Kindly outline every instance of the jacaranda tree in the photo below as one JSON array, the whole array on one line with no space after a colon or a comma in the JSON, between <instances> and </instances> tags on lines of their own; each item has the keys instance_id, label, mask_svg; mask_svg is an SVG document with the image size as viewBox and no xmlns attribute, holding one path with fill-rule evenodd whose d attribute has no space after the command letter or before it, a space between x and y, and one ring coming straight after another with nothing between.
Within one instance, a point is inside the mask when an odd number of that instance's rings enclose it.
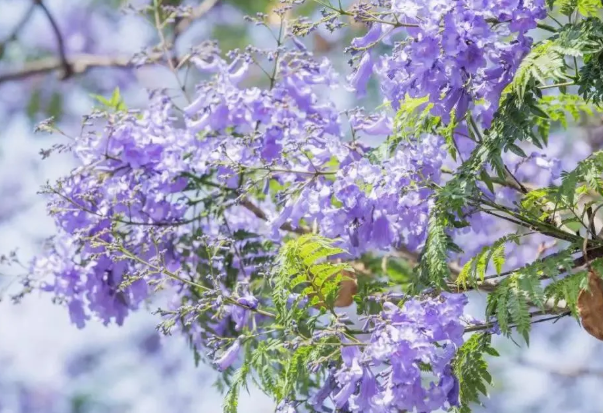
<instances>
[{"instance_id":1,"label":"jacaranda tree","mask_svg":"<svg viewBox=\"0 0 603 413\"><path fill-rule=\"evenodd\" d=\"M119 324L146 302L154 303L163 334L185 334L197 359L223 371L224 412L236 412L239 393L252 383L274 399L277 412L428 412L440 410L468 412L492 382L486 359L498 354L490 342L493 334L529 341L531 324L573 315L592 336L603 340L603 240L599 213L603 202L603 151L582 157L564 143L558 130L597 112L603 100L603 7L598 0L371 0L348 4L320 2L321 14L305 15L304 0L284 0L273 13L248 17L245 24L263 27L265 40L241 50L219 50L217 43L196 44L184 53L171 47L194 10L158 1L135 10L155 26L161 43L135 56L135 66L166 65L180 87L150 90L148 108L130 108L117 89L112 96L98 97L98 109L84 117L81 130L73 134L47 119L37 129L66 135L65 143L43 152L71 152L80 166L43 190L58 231L47 254L32 261L25 289L43 289L68 309L72 322L82 329L92 319ZM344 51L351 67L339 74L328 59L309 52L313 33L344 32L349 24L364 30ZM482 291L488 302L479 320L466 314L471 291ZM367 88L377 87L383 104L365 109ZM336 87L355 101L344 108L335 103ZM186 86L190 71L204 79L194 89ZM59 61L66 76L83 68Z\"/></svg>"}]
</instances>

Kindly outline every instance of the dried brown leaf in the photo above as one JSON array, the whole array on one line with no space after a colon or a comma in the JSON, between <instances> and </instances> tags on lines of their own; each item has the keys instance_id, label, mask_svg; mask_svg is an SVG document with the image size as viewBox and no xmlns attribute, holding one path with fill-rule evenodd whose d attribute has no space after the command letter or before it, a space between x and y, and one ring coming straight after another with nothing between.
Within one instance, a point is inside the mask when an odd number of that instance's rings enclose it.
<instances>
[{"instance_id":1,"label":"dried brown leaf","mask_svg":"<svg viewBox=\"0 0 603 413\"><path fill-rule=\"evenodd\" d=\"M353 272L343 270L341 274L342 276L339 286L338 296L334 303L334 307L346 307L350 306L353 302L353 297L357 292L357 287L356 274ZM318 309L325 306L324 302L320 296L318 297L322 300L313 306ZM312 294L308 296L311 298L315 295Z\"/></svg>"},{"instance_id":2,"label":"dried brown leaf","mask_svg":"<svg viewBox=\"0 0 603 413\"><path fill-rule=\"evenodd\" d=\"M588 276L588 290L583 290L579 293L577 303L578 310L584 329L595 338L603 341L603 281L599 278L595 272L591 270Z\"/></svg>"},{"instance_id":3,"label":"dried brown leaf","mask_svg":"<svg viewBox=\"0 0 603 413\"><path fill-rule=\"evenodd\" d=\"M342 273L343 280L340 282L340 286L337 299L334 303L335 307L346 307L350 306L353 302L353 296L357 293L358 287L357 288L356 273L343 270Z\"/></svg>"}]
</instances>

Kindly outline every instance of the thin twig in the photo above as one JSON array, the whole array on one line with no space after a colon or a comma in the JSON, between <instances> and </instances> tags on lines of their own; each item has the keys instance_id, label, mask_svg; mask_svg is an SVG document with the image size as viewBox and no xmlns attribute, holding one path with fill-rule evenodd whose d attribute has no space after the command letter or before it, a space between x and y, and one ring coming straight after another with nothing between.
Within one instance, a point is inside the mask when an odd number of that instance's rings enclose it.
<instances>
[{"instance_id":1,"label":"thin twig","mask_svg":"<svg viewBox=\"0 0 603 413\"><path fill-rule=\"evenodd\" d=\"M65 79L71 76L73 72L72 68L67 58L66 53L64 41L63 37L57 23L52 14L46 6L42 0L34 0L34 4L38 5L43 11L52 27L57 42L60 60L63 71L61 75L61 79Z\"/></svg>"},{"instance_id":2,"label":"thin twig","mask_svg":"<svg viewBox=\"0 0 603 413\"><path fill-rule=\"evenodd\" d=\"M419 254L415 252L410 251L406 246L402 245L396 248L396 254L397 256L406 260L416 265L419 261ZM463 268L456 263L448 263L449 270L454 276L458 276Z\"/></svg>"},{"instance_id":3,"label":"thin twig","mask_svg":"<svg viewBox=\"0 0 603 413\"><path fill-rule=\"evenodd\" d=\"M557 84L544 85L537 87L541 90L544 90L553 88L564 87L575 85L575 82L572 81L570 82L559 83Z\"/></svg>"},{"instance_id":4,"label":"thin twig","mask_svg":"<svg viewBox=\"0 0 603 413\"><path fill-rule=\"evenodd\" d=\"M121 252L126 257L145 266L151 270L165 275L174 280L191 286L207 292L213 292L212 289L204 285L182 278L177 272L173 272L164 267L160 267L150 262L143 259L130 251L121 245L118 245L117 251ZM227 296L222 296L224 300L239 307L249 310L268 317L275 318L277 315L259 308L254 308L240 303L234 298ZM114 248L111 244L99 238L97 242L106 247Z\"/></svg>"},{"instance_id":5,"label":"thin twig","mask_svg":"<svg viewBox=\"0 0 603 413\"><path fill-rule=\"evenodd\" d=\"M173 74L180 89L185 99L190 103L191 101L190 97L187 95L185 86L182 82L179 75L178 70L175 63L171 53L173 46L168 44L163 31L166 21L161 22L160 7L161 4L159 0L154 0L154 10L155 26L160 42L159 46L163 52L169 68Z\"/></svg>"},{"instance_id":6,"label":"thin twig","mask_svg":"<svg viewBox=\"0 0 603 413\"><path fill-rule=\"evenodd\" d=\"M72 56L68 59L68 63L71 69L73 75L82 74L90 69L102 67L123 68L133 68L136 66L130 56L105 56L89 54L80 54ZM53 57L49 57L25 63L21 68L0 73L0 84L4 82L19 80L38 75L50 73L63 68L63 63L59 58ZM145 65L157 63L161 57L153 57L145 62Z\"/></svg>"},{"instance_id":7,"label":"thin twig","mask_svg":"<svg viewBox=\"0 0 603 413\"><path fill-rule=\"evenodd\" d=\"M543 310L535 311L530 313L530 318L534 318L539 317L545 315L551 314L551 313L556 315L531 321L531 325L553 320L557 320L567 316L571 314L571 312L567 310L564 310L560 313L555 314L555 310L554 308L550 310ZM465 333L480 331L489 330L495 326L491 323L483 324L472 326L465 328ZM515 325L511 325L508 327L513 328L518 327Z\"/></svg>"},{"instance_id":8,"label":"thin twig","mask_svg":"<svg viewBox=\"0 0 603 413\"><path fill-rule=\"evenodd\" d=\"M504 164L505 174L509 176L513 182L514 180L520 192L524 193L522 194L526 194L530 191L523 185L523 183L516 178L516 177L509 169L509 168L505 165Z\"/></svg>"},{"instance_id":9,"label":"thin twig","mask_svg":"<svg viewBox=\"0 0 603 413\"><path fill-rule=\"evenodd\" d=\"M519 272L522 268L517 268L512 270L503 272L499 274L489 275L485 277L483 281L479 281L474 284L468 284L465 286L458 285L454 283L449 283L448 287L455 292L463 292L475 289L488 292L495 290L503 279L515 273ZM588 259L591 260L595 258L603 257L603 247L597 247L588 250ZM586 260L584 255L573 260L572 269L576 269L585 265ZM565 251L551 254L539 260L543 263L550 260L554 260L560 255L565 253ZM540 280L548 279L550 277L546 274L543 274L540 278ZM559 272L565 272L569 270L568 268L559 268Z\"/></svg>"}]
</instances>

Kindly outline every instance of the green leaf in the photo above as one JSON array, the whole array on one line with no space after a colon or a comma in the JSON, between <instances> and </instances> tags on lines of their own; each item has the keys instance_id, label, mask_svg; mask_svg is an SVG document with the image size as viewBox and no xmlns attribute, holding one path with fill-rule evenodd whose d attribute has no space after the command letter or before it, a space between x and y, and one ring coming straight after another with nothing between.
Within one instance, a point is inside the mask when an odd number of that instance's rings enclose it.
<instances>
[{"instance_id":1,"label":"green leaf","mask_svg":"<svg viewBox=\"0 0 603 413\"><path fill-rule=\"evenodd\" d=\"M521 148L514 144L510 144L508 145L507 146L508 151L509 150L513 153L523 158L527 158L527 154Z\"/></svg>"},{"instance_id":2,"label":"green leaf","mask_svg":"<svg viewBox=\"0 0 603 413\"><path fill-rule=\"evenodd\" d=\"M39 89L35 89L32 93L28 102L26 110L27 115L30 120L34 120L35 116L38 114L41 109L41 93Z\"/></svg>"},{"instance_id":3,"label":"green leaf","mask_svg":"<svg viewBox=\"0 0 603 413\"><path fill-rule=\"evenodd\" d=\"M500 283L495 291L488 295L486 313L488 317L496 317L502 333L508 336L514 326L528 344L531 326L530 307L536 307L544 310L544 304L547 299L558 297L557 301L565 298L564 286L552 287L557 281L543 289L541 279L554 279L565 272L570 271L573 266L573 255L578 249L572 245L570 248L517 269ZM575 297L571 300L575 301Z\"/></svg>"},{"instance_id":4,"label":"green leaf","mask_svg":"<svg viewBox=\"0 0 603 413\"><path fill-rule=\"evenodd\" d=\"M441 288L446 288L446 281L450 276L450 272L447 261L448 259L448 251L454 248L452 239L446 232L448 225L448 221L445 215L435 208L430 215L428 226L428 235L418 268L418 281L428 284L436 285Z\"/></svg>"},{"instance_id":5,"label":"green leaf","mask_svg":"<svg viewBox=\"0 0 603 413\"><path fill-rule=\"evenodd\" d=\"M493 182L490 176L486 171L487 170L483 169L482 170L480 173L480 178L486 185L490 192L494 193L494 187Z\"/></svg>"},{"instance_id":6,"label":"green leaf","mask_svg":"<svg viewBox=\"0 0 603 413\"><path fill-rule=\"evenodd\" d=\"M577 81L579 88L578 92L585 100L593 102L599 106L603 100L603 37L603 22L596 18L590 17L579 23L582 38L586 39L589 44L589 50L583 56L584 65L580 68Z\"/></svg>"},{"instance_id":7,"label":"green leaf","mask_svg":"<svg viewBox=\"0 0 603 413\"><path fill-rule=\"evenodd\" d=\"M119 87L116 87L113 92L111 97L108 99L100 95L91 94L90 96L99 103L107 109L117 112L122 112L128 110L121 96Z\"/></svg>"},{"instance_id":8,"label":"green leaf","mask_svg":"<svg viewBox=\"0 0 603 413\"><path fill-rule=\"evenodd\" d=\"M578 12L584 16L589 17L597 17L601 10L601 4L600 0L578 0Z\"/></svg>"},{"instance_id":9,"label":"green leaf","mask_svg":"<svg viewBox=\"0 0 603 413\"><path fill-rule=\"evenodd\" d=\"M546 39L542 42L533 48L528 55L524 58L517 71L513 81L510 86L511 91L517 94L520 101L523 100L527 87L532 84L536 84L545 85L549 79L558 80L567 79L565 57L560 48L555 40ZM579 56L579 50L575 51Z\"/></svg>"},{"instance_id":10,"label":"green leaf","mask_svg":"<svg viewBox=\"0 0 603 413\"><path fill-rule=\"evenodd\" d=\"M577 303L577 298L582 288L582 286L588 275L587 271L581 271L569 275L562 279L553 282L545 288L544 293L546 299L552 299L556 306L561 300L564 300L567 306L571 311L574 317L578 318Z\"/></svg>"},{"instance_id":11,"label":"green leaf","mask_svg":"<svg viewBox=\"0 0 603 413\"><path fill-rule=\"evenodd\" d=\"M576 10L582 15L586 17L593 17L597 16L601 8L601 4L600 0L548 0L551 7L554 6L558 7L561 13L567 16L572 15Z\"/></svg>"},{"instance_id":12,"label":"green leaf","mask_svg":"<svg viewBox=\"0 0 603 413\"><path fill-rule=\"evenodd\" d=\"M453 361L453 371L459 382L460 407L455 408L454 411L461 413L471 413L470 404L475 403L481 405L480 400L480 394L487 396L487 386L492 384L492 380L484 354L495 356L499 356L495 349L491 347L491 335L488 333L478 333L471 336L459 349Z\"/></svg>"},{"instance_id":13,"label":"green leaf","mask_svg":"<svg viewBox=\"0 0 603 413\"><path fill-rule=\"evenodd\" d=\"M505 248L504 244L500 245L500 246L493 250L492 255L492 260L494 264L495 268L497 274L500 275L505 262Z\"/></svg>"},{"instance_id":14,"label":"green leaf","mask_svg":"<svg viewBox=\"0 0 603 413\"><path fill-rule=\"evenodd\" d=\"M291 317L287 317L284 295L288 295L296 290L304 297L310 297L310 305L319 305L330 309L336 299L343 270L354 271L349 265L344 263L334 263L328 260L334 256L347 253L345 250L333 246L335 241L315 234L305 234L286 243L281 249L277 258L277 264L273 280L278 298L273 297L278 310L278 314L285 320L291 320Z\"/></svg>"},{"instance_id":15,"label":"green leaf","mask_svg":"<svg viewBox=\"0 0 603 413\"><path fill-rule=\"evenodd\" d=\"M573 75L568 73L567 57L576 58L583 57L587 60L592 60L591 55L600 53L603 48L603 43L601 37L601 21L591 18L576 24L567 25L553 36L538 43L522 61L511 84L506 89L515 94L521 103L523 101L527 90L532 87L567 82ZM593 0L586 0L569 7L567 2L561 9L573 9L577 7L588 16L593 11L589 3ZM530 110L538 117L546 118L548 114L535 105L531 105ZM589 72L584 73L584 79L579 82L584 85L587 78L596 83L596 79L591 79L592 75L599 70L593 66ZM591 95L596 98L595 92L585 89L585 85L580 87L584 90L585 97Z\"/></svg>"},{"instance_id":16,"label":"green leaf","mask_svg":"<svg viewBox=\"0 0 603 413\"><path fill-rule=\"evenodd\" d=\"M509 242L513 242L518 244L522 234L510 234L499 239L489 246L484 247L479 253L468 261L463 267L457 278L456 283L461 286L466 287L467 283L475 287L478 280L484 280L488 265L492 259L497 273L500 274L505 261L505 244Z\"/></svg>"},{"instance_id":17,"label":"green leaf","mask_svg":"<svg viewBox=\"0 0 603 413\"><path fill-rule=\"evenodd\" d=\"M603 151L598 151L593 154L579 163L577 167L571 172L562 174L562 181L560 187L551 187L550 192L551 196L554 197L555 202L560 203L568 208L574 208L577 197L587 189L593 190L599 194L603 194Z\"/></svg>"},{"instance_id":18,"label":"green leaf","mask_svg":"<svg viewBox=\"0 0 603 413\"><path fill-rule=\"evenodd\" d=\"M403 101L400 102L400 106L394 119L394 135L397 142L401 140L407 140L411 137L415 137L429 130L437 120L429 115L434 104L429 103L429 99L427 96L420 98L412 98L406 95Z\"/></svg>"},{"instance_id":19,"label":"green leaf","mask_svg":"<svg viewBox=\"0 0 603 413\"><path fill-rule=\"evenodd\" d=\"M238 399L241 386L245 384L247 379L247 376L250 370L250 367L248 363L244 363L243 366L236 371L233 377L233 381L230 385L227 393L225 397L223 408L224 413L238 413Z\"/></svg>"}]
</instances>

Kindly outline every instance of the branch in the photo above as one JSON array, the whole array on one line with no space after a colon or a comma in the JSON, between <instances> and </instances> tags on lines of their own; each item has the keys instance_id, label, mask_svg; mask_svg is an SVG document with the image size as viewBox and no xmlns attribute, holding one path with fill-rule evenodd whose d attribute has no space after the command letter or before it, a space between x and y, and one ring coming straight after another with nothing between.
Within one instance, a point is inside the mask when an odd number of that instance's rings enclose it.
<instances>
[{"instance_id":1,"label":"branch","mask_svg":"<svg viewBox=\"0 0 603 413\"><path fill-rule=\"evenodd\" d=\"M523 182L518 181L515 179L511 180L507 180L494 176L489 176L490 180L494 183L503 186L508 187L517 191L525 194L524 190L532 191L538 188L531 184Z\"/></svg>"},{"instance_id":2,"label":"branch","mask_svg":"<svg viewBox=\"0 0 603 413\"><path fill-rule=\"evenodd\" d=\"M64 40L57 23L53 16L42 0L34 0L34 4L38 5L42 10L47 17L48 20L56 37L61 65L63 71L61 75L61 79L65 79L71 76L73 73L72 67L67 59L65 47Z\"/></svg>"},{"instance_id":3,"label":"branch","mask_svg":"<svg viewBox=\"0 0 603 413\"><path fill-rule=\"evenodd\" d=\"M418 253L410 251L406 246L402 245L396 249L397 254L396 255L412 263L417 264L420 257ZM462 269L460 265L456 263L448 263L449 270L455 277L459 275Z\"/></svg>"},{"instance_id":4,"label":"branch","mask_svg":"<svg viewBox=\"0 0 603 413\"><path fill-rule=\"evenodd\" d=\"M503 279L508 276L521 270L521 267L499 274L491 275L485 277L484 281L479 281L473 285L460 286L455 283L448 283L448 287L455 292L463 292L471 290L478 290L487 292L491 292L495 290ZM596 247L587 251L587 253L589 260L594 260L592 259L603 257L603 247ZM581 256L573 260L572 269L576 269L586 264L586 260L584 256ZM565 251L551 254L539 261L543 262L557 258L561 254ZM544 274L540 277L540 280L548 279L548 275ZM565 271L565 268L560 268L560 271Z\"/></svg>"},{"instance_id":5,"label":"branch","mask_svg":"<svg viewBox=\"0 0 603 413\"><path fill-rule=\"evenodd\" d=\"M534 319L541 316L546 315L555 314L549 317L539 318L531 321L531 325L553 320L558 320L571 314L570 310L554 308L549 310L544 310L534 311L530 313L530 318ZM494 327L494 323L486 323L484 324L476 325L465 328L464 333L488 330ZM512 325L509 327L513 328L517 327L516 325Z\"/></svg>"},{"instance_id":6,"label":"branch","mask_svg":"<svg viewBox=\"0 0 603 413\"><path fill-rule=\"evenodd\" d=\"M71 75L82 74L93 68L103 67L130 68L136 67L130 56L104 56L88 54L79 54L69 58L68 63L71 70ZM35 75L46 74L61 69L64 65L60 58L53 57L49 57L25 63L20 69L14 70L10 70L4 73L0 73L0 83L16 80L24 79ZM157 60L151 60L146 63L153 63Z\"/></svg>"},{"instance_id":7,"label":"branch","mask_svg":"<svg viewBox=\"0 0 603 413\"><path fill-rule=\"evenodd\" d=\"M44 11L52 27L56 37L59 51L59 57L48 57L25 63L21 68L0 72L0 84L10 81L19 80L38 75L52 72L63 69L59 79L65 79L71 76L85 73L89 69L101 67L132 68L137 66L131 57L125 56L104 56L89 54L79 54L67 58L63 38L56 21L42 0L33 0L32 6L17 26L4 42L0 44L0 56L3 45L16 36L21 27L28 20L36 5ZM182 33L191 25L193 21L200 18L212 9L221 0L206 0L195 8L190 16L179 21L174 28L175 37ZM158 55L145 60L144 64L151 64L156 62L162 57Z\"/></svg>"}]
</instances>

